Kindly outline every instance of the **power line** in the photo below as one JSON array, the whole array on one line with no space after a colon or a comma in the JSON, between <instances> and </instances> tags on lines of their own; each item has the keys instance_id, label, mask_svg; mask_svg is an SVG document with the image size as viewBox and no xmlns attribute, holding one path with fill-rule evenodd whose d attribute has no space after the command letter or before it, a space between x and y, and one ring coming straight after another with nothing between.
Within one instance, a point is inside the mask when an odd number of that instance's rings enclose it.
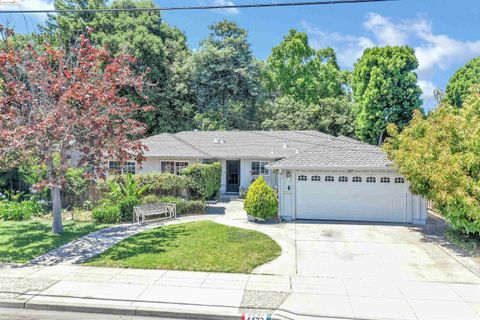
<instances>
[{"instance_id":1,"label":"power line","mask_svg":"<svg viewBox=\"0 0 480 320\"><path fill-rule=\"evenodd\" d=\"M22 14L45 13L76 13L115 12L138 12L161 11L199 10L226 9L264 8L269 7L281 7L304 6L313 6L324 5L345 4L367 3L380 2L400 1L398 0L330 0L326 1L311 1L295 2L273 3L258 3L234 5L219 5L197 6L164 7L150 8L111 8L89 9L57 9L35 10L0 10L0 14Z\"/></svg>"}]
</instances>

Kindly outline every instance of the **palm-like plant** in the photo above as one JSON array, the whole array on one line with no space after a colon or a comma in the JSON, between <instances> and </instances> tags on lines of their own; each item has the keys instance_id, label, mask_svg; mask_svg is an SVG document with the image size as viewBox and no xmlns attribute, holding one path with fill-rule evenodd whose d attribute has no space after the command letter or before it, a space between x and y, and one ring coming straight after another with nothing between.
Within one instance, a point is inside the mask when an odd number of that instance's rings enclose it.
<instances>
[{"instance_id":1,"label":"palm-like plant","mask_svg":"<svg viewBox=\"0 0 480 320\"><path fill-rule=\"evenodd\" d=\"M139 183L135 180L132 174L128 174L117 180L110 180L108 183L110 190L107 194L107 197L110 201L115 202L121 201L124 199L129 198L140 199L141 195L148 189L148 185L142 186L144 187L139 187Z\"/></svg>"}]
</instances>

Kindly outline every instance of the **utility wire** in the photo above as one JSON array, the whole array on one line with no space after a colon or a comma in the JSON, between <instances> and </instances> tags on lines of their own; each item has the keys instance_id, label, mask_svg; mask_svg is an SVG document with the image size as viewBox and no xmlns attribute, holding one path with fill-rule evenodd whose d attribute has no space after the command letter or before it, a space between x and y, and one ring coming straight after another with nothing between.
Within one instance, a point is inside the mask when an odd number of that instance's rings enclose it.
<instances>
[{"instance_id":1,"label":"utility wire","mask_svg":"<svg viewBox=\"0 0 480 320\"><path fill-rule=\"evenodd\" d=\"M295 2L273 3L258 3L234 5L219 5L197 6L164 7L150 8L110 8L88 9L57 9L35 10L0 10L0 14L21 14L44 13L81 13L85 12L89 13L100 12L137 12L160 11L200 10L223 9L265 8L268 7L280 7L303 6L333 5L338 4L347 4L366 3L383 2L400 1L398 0L328 0L326 1L311 1Z\"/></svg>"}]
</instances>

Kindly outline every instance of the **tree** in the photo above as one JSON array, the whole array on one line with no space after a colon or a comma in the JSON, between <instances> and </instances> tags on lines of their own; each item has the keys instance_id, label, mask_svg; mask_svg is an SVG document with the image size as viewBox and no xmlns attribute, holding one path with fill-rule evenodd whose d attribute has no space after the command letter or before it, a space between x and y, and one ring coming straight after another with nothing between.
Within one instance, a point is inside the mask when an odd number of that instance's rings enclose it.
<instances>
[{"instance_id":1,"label":"tree","mask_svg":"<svg viewBox=\"0 0 480 320\"><path fill-rule=\"evenodd\" d=\"M450 79L447 85L445 94L444 101L457 107L462 107L464 100L468 95L473 85L480 85L480 56L473 59L461 68L455 72L455 73Z\"/></svg>"},{"instance_id":2,"label":"tree","mask_svg":"<svg viewBox=\"0 0 480 320\"><path fill-rule=\"evenodd\" d=\"M352 136L354 131L354 116L352 112L353 103L345 98L326 98L318 100L316 104L307 104L290 96L283 96L267 104L265 118L262 124L263 129L284 130L316 130L337 136L339 135Z\"/></svg>"},{"instance_id":3,"label":"tree","mask_svg":"<svg viewBox=\"0 0 480 320\"><path fill-rule=\"evenodd\" d=\"M309 44L307 34L291 29L278 46L274 47L271 54L266 61L266 70L265 75L267 89L276 97L288 95L307 104L316 103L322 98L343 96L344 92L341 87L346 81L346 74L340 70L336 60L336 56L333 48L326 48L318 50L313 49Z\"/></svg>"},{"instance_id":4,"label":"tree","mask_svg":"<svg viewBox=\"0 0 480 320\"><path fill-rule=\"evenodd\" d=\"M179 29L171 27L162 21L159 11L153 11L131 12L122 11L105 13L60 13L50 16L45 29L50 33L53 40L59 39L67 45L74 44L78 33L90 28L94 30L92 37L97 43L103 46L107 45L110 51L115 55L126 53L138 58L133 66L136 71L145 73L150 85L146 87L143 94L149 96L149 103L154 107L151 111L140 114L139 119L147 125L147 134L156 134L162 132L175 132L193 128L194 106L195 98L193 92L187 84L187 70L184 63L190 55L185 36ZM118 0L111 2L104 0L54 0L55 7L61 9L114 8L157 8L152 0ZM143 98L134 95L130 97L142 104Z\"/></svg>"},{"instance_id":5,"label":"tree","mask_svg":"<svg viewBox=\"0 0 480 320\"><path fill-rule=\"evenodd\" d=\"M412 118L413 110L421 110L422 101L420 98L421 90L417 84L417 76L414 71L419 65L412 48L405 46L394 46L367 48L361 57L355 65L352 77L352 86L356 105L355 109L356 117L356 136L364 141L372 144L381 143L384 137L384 132L388 123L393 123L400 129L406 125Z\"/></svg>"},{"instance_id":6,"label":"tree","mask_svg":"<svg viewBox=\"0 0 480 320\"><path fill-rule=\"evenodd\" d=\"M262 98L262 90L260 82L260 66L253 56L247 38L247 31L239 27L233 22L225 20L209 26L210 32L208 38L201 42L200 47L192 56L189 62L191 85L194 89L196 95L198 111L196 119L198 128L205 129L251 128L255 126L257 108Z\"/></svg>"},{"instance_id":7,"label":"tree","mask_svg":"<svg viewBox=\"0 0 480 320\"><path fill-rule=\"evenodd\" d=\"M125 55L112 56L108 50L95 48L87 38L82 36L77 47L69 49L68 53L64 50L56 49L47 44L40 48L33 46L18 48L10 45L8 36L0 52L0 167L7 169L31 161L46 168L46 176L34 186L39 189L50 188L53 208L53 233L62 233L61 199L60 194L65 182L68 169L73 166L70 155L78 154L80 166L85 165L91 168L90 177L102 175L107 158L116 158L122 163L129 159L143 160L144 147L140 142L132 140L145 132L145 125L131 118L139 111L148 111L147 107L143 108L124 97L122 92L135 92L142 97L143 75L135 75L131 68L135 61L133 57Z\"/></svg>"},{"instance_id":8,"label":"tree","mask_svg":"<svg viewBox=\"0 0 480 320\"><path fill-rule=\"evenodd\" d=\"M425 118L417 109L410 124L400 134L395 126L390 125L389 130L391 136L383 148L394 162L395 166L409 181L413 192L433 201L436 207L448 220L454 229L471 234L480 234L480 91L478 86L469 97L465 99L461 109L443 102Z\"/></svg>"}]
</instances>

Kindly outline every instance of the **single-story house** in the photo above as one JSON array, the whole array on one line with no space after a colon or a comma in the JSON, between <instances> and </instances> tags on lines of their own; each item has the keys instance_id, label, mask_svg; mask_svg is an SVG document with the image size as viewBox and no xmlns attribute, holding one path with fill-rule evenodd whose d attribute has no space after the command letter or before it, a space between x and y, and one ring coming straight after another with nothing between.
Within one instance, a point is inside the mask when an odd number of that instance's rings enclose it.
<instances>
[{"instance_id":1,"label":"single-story house","mask_svg":"<svg viewBox=\"0 0 480 320\"><path fill-rule=\"evenodd\" d=\"M279 216L287 220L313 219L371 221L413 223L425 223L427 208L425 199L410 193L408 182L393 168L380 148L342 136L336 137L316 131L187 131L174 134L164 133L149 137L142 140L149 150L145 152L146 160L140 167L133 163L127 163L126 170L130 172L167 172L178 174L181 169L193 163L200 162L205 163L219 161L222 167L221 194L239 193L240 188L248 188L252 181L260 175L265 177L267 183L278 190L279 198Z\"/></svg>"}]
</instances>

